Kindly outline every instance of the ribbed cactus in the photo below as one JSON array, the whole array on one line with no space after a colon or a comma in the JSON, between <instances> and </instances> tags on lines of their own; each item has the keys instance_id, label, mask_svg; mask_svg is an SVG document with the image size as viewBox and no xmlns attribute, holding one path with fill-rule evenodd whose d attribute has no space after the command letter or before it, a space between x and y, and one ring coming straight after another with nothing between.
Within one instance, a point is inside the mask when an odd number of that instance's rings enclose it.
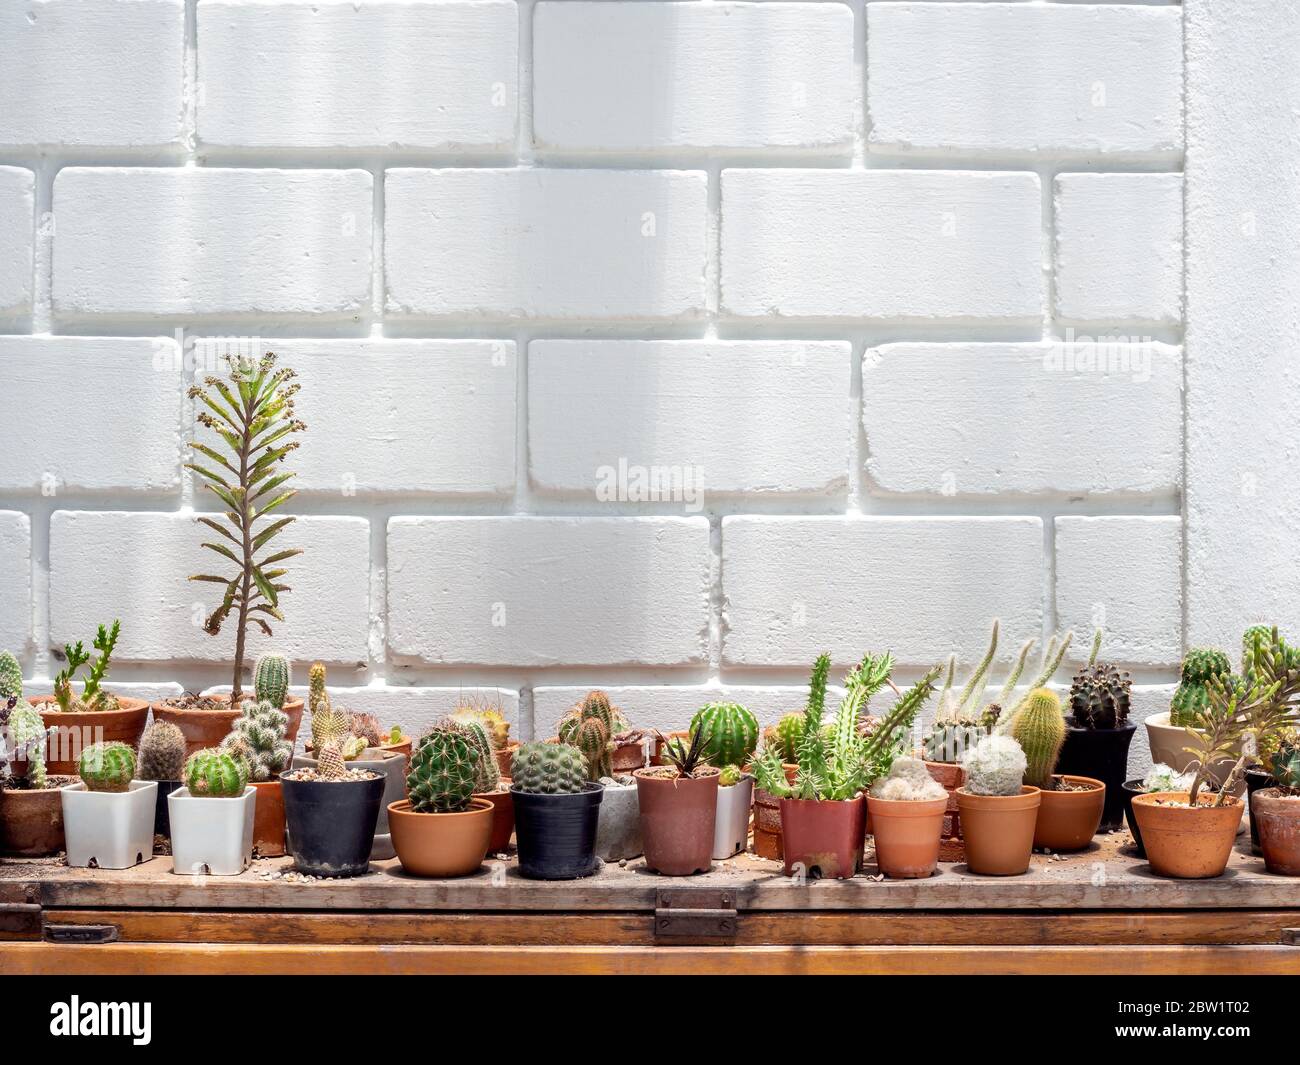
<instances>
[{"instance_id":1,"label":"ribbed cactus","mask_svg":"<svg viewBox=\"0 0 1300 1065\"><path fill-rule=\"evenodd\" d=\"M796 763L798 759L798 750L803 738L805 729L804 714L800 712L791 712L782 716L771 730L771 741L784 763Z\"/></svg>"},{"instance_id":2,"label":"ribbed cactus","mask_svg":"<svg viewBox=\"0 0 1300 1065\"><path fill-rule=\"evenodd\" d=\"M926 760L944 763L956 763L966 751L976 746L989 733L989 729L979 724L955 722L935 723L923 741L923 753Z\"/></svg>"},{"instance_id":3,"label":"ribbed cactus","mask_svg":"<svg viewBox=\"0 0 1300 1065\"><path fill-rule=\"evenodd\" d=\"M191 795L197 797L221 798L242 796L247 785L249 769L247 761L235 754L217 749L203 749L191 755L183 767L182 778Z\"/></svg>"},{"instance_id":4,"label":"ribbed cactus","mask_svg":"<svg viewBox=\"0 0 1300 1065\"><path fill-rule=\"evenodd\" d=\"M462 811L468 808L476 791L476 768L482 753L475 750L468 736L462 731L463 722L453 727L437 726L423 737L411 756L407 780L408 794L412 810L421 813L445 813Z\"/></svg>"},{"instance_id":5,"label":"ribbed cactus","mask_svg":"<svg viewBox=\"0 0 1300 1065\"><path fill-rule=\"evenodd\" d=\"M1257 624L1249 627L1243 632L1241 644L1241 662L1240 671L1243 676L1257 671L1257 657L1260 647L1267 647L1271 644L1273 628L1269 625Z\"/></svg>"},{"instance_id":6,"label":"ribbed cactus","mask_svg":"<svg viewBox=\"0 0 1300 1065\"><path fill-rule=\"evenodd\" d=\"M352 738L351 715L345 711L332 706L326 687L326 669L323 663L317 662L311 666L309 674L309 707L311 714L312 749L318 753L331 743L337 744L345 755L347 742Z\"/></svg>"},{"instance_id":7,"label":"ribbed cactus","mask_svg":"<svg viewBox=\"0 0 1300 1065\"><path fill-rule=\"evenodd\" d=\"M221 743L221 749L242 757L248 762L250 779L259 782L271 781L288 766L292 755L292 746L286 738L289 719L287 713L269 701L246 701L242 704L241 715L233 724L232 730Z\"/></svg>"},{"instance_id":8,"label":"ribbed cactus","mask_svg":"<svg viewBox=\"0 0 1300 1065\"><path fill-rule=\"evenodd\" d=\"M433 731L453 730L469 742L473 765L473 794L486 794L498 790L500 783L500 769L490 737L482 721L475 719L459 720L449 717L439 722ZM424 744L426 737L420 740L420 745Z\"/></svg>"},{"instance_id":9,"label":"ribbed cactus","mask_svg":"<svg viewBox=\"0 0 1300 1065\"><path fill-rule=\"evenodd\" d=\"M45 754L47 730L39 711L24 699L11 697L12 707L8 713L9 745L15 753L27 760L27 778L34 789L43 789L47 781Z\"/></svg>"},{"instance_id":10,"label":"ribbed cactus","mask_svg":"<svg viewBox=\"0 0 1300 1065\"><path fill-rule=\"evenodd\" d=\"M1183 660L1180 683L1171 701L1170 710L1170 721L1173 726L1190 727L1199 713L1205 709L1209 700L1209 682L1213 679L1227 680L1231 674L1231 665L1227 655L1215 648L1190 649Z\"/></svg>"},{"instance_id":11,"label":"ribbed cactus","mask_svg":"<svg viewBox=\"0 0 1300 1065\"><path fill-rule=\"evenodd\" d=\"M727 787L735 785L741 778L741 770L739 766L732 764L724 766L720 771L719 776L719 787Z\"/></svg>"},{"instance_id":12,"label":"ribbed cactus","mask_svg":"<svg viewBox=\"0 0 1300 1065\"><path fill-rule=\"evenodd\" d=\"M138 775L141 780L172 781L181 779L185 760L186 743L181 729L171 722L155 721L142 734L138 756Z\"/></svg>"},{"instance_id":13,"label":"ribbed cactus","mask_svg":"<svg viewBox=\"0 0 1300 1065\"><path fill-rule=\"evenodd\" d=\"M282 709L288 697L291 680L290 666L287 657L281 654L264 654L257 659L254 668L254 687L255 697L258 702L268 702L278 709Z\"/></svg>"},{"instance_id":14,"label":"ribbed cactus","mask_svg":"<svg viewBox=\"0 0 1300 1065\"><path fill-rule=\"evenodd\" d=\"M329 781L340 781L346 778L347 771L342 750L336 742L331 741L321 748L317 760L316 773L318 780Z\"/></svg>"},{"instance_id":15,"label":"ribbed cactus","mask_svg":"<svg viewBox=\"0 0 1300 1065\"><path fill-rule=\"evenodd\" d=\"M566 744L542 743L526 743L515 752L512 773L514 787L523 792L546 794L571 794L581 792L587 783L587 765L581 751Z\"/></svg>"},{"instance_id":16,"label":"ribbed cactus","mask_svg":"<svg viewBox=\"0 0 1300 1065\"><path fill-rule=\"evenodd\" d=\"M757 743L759 731L756 715L738 703L721 702L708 704L698 710L691 720L690 730L700 727L705 760L713 766L744 765L750 761Z\"/></svg>"},{"instance_id":17,"label":"ribbed cactus","mask_svg":"<svg viewBox=\"0 0 1300 1065\"><path fill-rule=\"evenodd\" d=\"M117 742L95 744L83 750L78 763L78 774L89 791L102 792L126 792L135 774L136 764L135 753L127 744Z\"/></svg>"},{"instance_id":18,"label":"ribbed cactus","mask_svg":"<svg viewBox=\"0 0 1300 1065\"><path fill-rule=\"evenodd\" d=\"M615 731L615 716L617 712L603 691L592 691L569 711L559 724L558 733L561 742L578 748L586 759L588 780L595 781L612 776L613 735Z\"/></svg>"},{"instance_id":19,"label":"ribbed cactus","mask_svg":"<svg viewBox=\"0 0 1300 1065\"><path fill-rule=\"evenodd\" d=\"M504 750L508 744L510 725L499 707L493 704L463 703L454 708L450 716L457 721L472 720L479 720L486 729L495 750Z\"/></svg>"},{"instance_id":20,"label":"ribbed cactus","mask_svg":"<svg viewBox=\"0 0 1300 1065\"><path fill-rule=\"evenodd\" d=\"M15 656L10 651L2 651L0 655L0 705L6 704L11 698L15 699L21 698L23 694L22 675L21 668Z\"/></svg>"},{"instance_id":21,"label":"ribbed cactus","mask_svg":"<svg viewBox=\"0 0 1300 1065\"><path fill-rule=\"evenodd\" d=\"M1017 714L1011 726L1010 734L1023 750L1027 762L1024 783L1045 790L1053 790L1053 775L1065 736L1066 728L1059 697L1049 689L1039 688L1031 692L1024 706Z\"/></svg>"},{"instance_id":22,"label":"ribbed cactus","mask_svg":"<svg viewBox=\"0 0 1300 1065\"><path fill-rule=\"evenodd\" d=\"M975 795L1006 796L1018 795L1024 783L1027 763L1025 755L1018 743L1009 736L989 736L963 754L960 763L966 774L965 789Z\"/></svg>"}]
</instances>

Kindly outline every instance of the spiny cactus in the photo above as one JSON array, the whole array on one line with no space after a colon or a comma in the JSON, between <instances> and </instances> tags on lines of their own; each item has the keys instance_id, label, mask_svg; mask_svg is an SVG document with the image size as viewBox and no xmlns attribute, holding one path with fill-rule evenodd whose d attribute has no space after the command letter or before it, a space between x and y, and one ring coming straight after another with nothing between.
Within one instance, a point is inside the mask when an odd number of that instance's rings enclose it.
<instances>
[{"instance_id":1,"label":"spiny cactus","mask_svg":"<svg viewBox=\"0 0 1300 1065\"><path fill-rule=\"evenodd\" d=\"M255 697L258 702L268 702L277 709L282 709L287 699L291 682L291 672L288 658L281 654L272 654L268 653L257 658L254 668L254 689Z\"/></svg>"},{"instance_id":2,"label":"spiny cactus","mask_svg":"<svg viewBox=\"0 0 1300 1065\"><path fill-rule=\"evenodd\" d=\"M1001 796L1018 796L1025 781L1027 762L1024 752L1016 741L1008 736L993 735L985 738L975 747L967 751L959 762L966 774L965 789L974 795Z\"/></svg>"},{"instance_id":3,"label":"spiny cactus","mask_svg":"<svg viewBox=\"0 0 1300 1065\"><path fill-rule=\"evenodd\" d=\"M593 691L570 709L558 725L558 736L561 742L579 748L587 762L587 778L596 781L612 776L613 735L615 731L615 716L617 712L603 691Z\"/></svg>"},{"instance_id":4,"label":"spiny cactus","mask_svg":"<svg viewBox=\"0 0 1300 1065\"><path fill-rule=\"evenodd\" d=\"M293 747L286 738L289 719L284 711L268 701L246 701L242 704L241 716L234 721L231 731L221 743L221 749L242 757L248 762L250 779L259 782L271 781L290 764Z\"/></svg>"},{"instance_id":5,"label":"spiny cactus","mask_svg":"<svg viewBox=\"0 0 1300 1065\"><path fill-rule=\"evenodd\" d=\"M320 749L317 761L316 772L317 779L325 781L340 781L346 778L347 770L343 754L338 743L331 741Z\"/></svg>"},{"instance_id":6,"label":"spiny cactus","mask_svg":"<svg viewBox=\"0 0 1300 1065\"><path fill-rule=\"evenodd\" d=\"M111 627L99 626L92 648L99 653L92 664L92 656L79 640L75 645L65 645L65 667L56 676L53 683L54 696L61 712L75 712L113 710L118 708L120 702L102 687L120 631L120 621L115 620ZM78 670L88 662L90 666L79 697L73 692L73 684Z\"/></svg>"},{"instance_id":7,"label":"spiny cactus","mask_svg":"<svg viewBox=\"0 0 1300 1065\"><path fill-rule=\"evenodd\" d=\"M734 764L724 766L720 771L719 776L719 787L725 787L733 786L740 781L742 775L740 767Z\"/></svg>"},{"instance_id":8,"label":"spiny cactus","mask_svg":"<svg viewBox=\"0 0 1300 1065\"><path fill-rule=\"evenodd\" d=\"M889 801L923 801L946 800L947 793L943 786L932 778L923 761L909 757L901 757L894 762L888 774L873 785L871 791L873 797Z\"/></svg>"},{"instance_id":9,"label":"spiny cactus","mask_svg":"<svg viewBox=\"0 0 1300 1065\"><path fill-rule=\"evenodd\" d=\"M696 712L691 721L690 728L701 727L705 760L714 766L745 765L752 757L758 740L759 730L756 716L741 704L724 702L707 704Z\"/></svg>"},{"instance_id":10,"label":"spiny cactus","mask_svg":"<svg viewBox=\"0 0 1300 1065\"><path fill-rule=\"evenodd\" d=\"M498 790L500 783L500 770L490 738L484 725L479 719L459 720L449 717L439 722L431 732L419 742L421 747L432 733L450 730L462 736L469 744L473 767L473 794L486 794Z\"/></svg>"},{"instance_id":11,"label":"spiny cactus","mask_svg":"<svg viewBox=\"0 0 1300 1065\"><path fill-rule=\"evenodd\" d=\"M412 810L421 813L443 813L463 811L468 808L476 791L476 769L482 755L474 749L460 722L454 727L436 727L422 739L412 754L407 779L408 794Z\"/></svg>"},{"instance_id":12,"label":"spiny cactus","mask_svg":"<svg viewBox=\"0 0 1300 1065\"><path fill-rule=\"evenodd\" d=\"M804 733L804 714L800 712L791 712L782 716L765 737L767 743L775 749L784 763L791 764L797 762L799 749Z\"/></svg>"},{"instance_id":13,"label":"spiny cactus","mask_svg":"<svg viewBox=\"0 0 1300 1065\"><path fill-rule=\"evenodd\" d=\"M1276 751L1269 758L1267 767L1272 776L1276 779L1281 787L1292 793L1300 789L1300 740L1292 733L1280 741Z\"/></svg>"},{"instance_id":14,"label":"spiny cactus","mask_svg":"<svg viewBox=\"0 0 1300 1065\"><path fill-rule=\"evenodd\" d=\"M242 796L248 782L249 766L243 758L230 752L212 748L199 751L190 756L183 767L182 778L191 795L197 797L225 798Z\"/></svg>"},{"instance_id":15,"label":"spiny cactus","mask_svg":"<svg viewBox=\"0 0 1300 1065\"><path fill-rule=\"evenodd\" d=\"M1032 690L1023 709L1017 713L1011 727L1010 733L1024 753L1027 762L1024 783L1045 790L1054 790L1053 776L1065 736L1065 725L1058 696L1044 687Z\"/></svg>"},{"instance_id":16,"label":"spiny cactus","mask_svg":"<svg viewBox=\"0 0 1300 1065\"><path fill-rule=\"evenodd\" d=\"M317 662L311 666L309 674L309 707L311 714L312 749L319 753L328 744L335 743L345 755L348 742L352 737L352 716L345 711L332 706L326 687L326 669L323 663Z\"/></svg>"},{"instance_id":17,"label":"spiny cactus","mask_svg":"<svg viewBox=\"0 0 1300 1065\"><path fill-rule=\"evenodd\" d=\"M104 792L124 792L128 790L136 769L136 760L134 752L128 745L118 742L96 743L83 751L78 762L78 774L89 791Z\"/></svg>"},{"instance_id":18,"label":"spiny cactus","mask_svg":"<svg viewBox=\"0 0 1300 1065\"><path fill-rule=\"evenodd\" d=\"M27 763L27 779L34 789L43 789L47 782L45 755L47 728L38 710L25 700L11 697L9 705L7 726L9 733L9 743L13 754L23 757Z\"/></svg>"},{"instance_id":19,"label":"spiny cactus","mask_svg":"<svg viewBox=\"0 0 1300 1065\"><path fill-rule=\"evenodd\" d=\"M546 794L569 794L581 792L587 783L585 758L577 748L564 744L534 742L524 744L515 752L512 770L513 786L522 792Z\"/></svg>"},{"instance_id":20,"label":"spiny cactus","mask_svg":"<svg viewBox=\"0 0 1300 1065\"><path fill-rule=\"evenodd\" d=\"M1257 670L1259 648L1266 646L1271 642L1273 627L1268 625L1259 624L1248 627L1243 633L1241 644L1241 654L1240 673L1245 676Z\"/></svg>"},{"instance_id":21,"label":"spiny cactus","mask_svg":"<svg viewBox=\"0 0 1300 1065\"><path fill-rule=\"evenodd\" d=\"M2 651L0 655L0 706L6 703L11 699L21 698L23 694L22 673L20 665L15 656L10 651Z\"/></svg>"},{"instance_id":22,"label":"spiny cactus","mask_svg":"<svg viewBox=\"0 0 1300 1065\"><path fill-rule=\"evenodd\" d=\"M978 744L989 732L988 728L978 723L965 724L956 722L934 724L923 740L922 747L925 759L933 762L948 763L957 763L965 752Z\"/></svg>"},{"instance_id":23,"label":"spiny cactus","mask_svg":"<svg viewBox=\"0 0 1300 1065\"><path fill-rule=\"evenodd\" d=\"M1170 724L1180 727L1191 727L1195 719L1206 710L1209 700L1209 685L1214 680L1229 681L1231 677L1231 664L1226 654L1212 647L1188 650L1182 665L1180 683L1170 703Z\"/></svg>"},{"instance_id":24,"label":"spiny cactus","mask_svg":"<svg viewBox=\"0 0 1300 1065\"><path fill-rule=\"evenodd\" d=\"M449 716L456 720L480 720L487 730L495 750L505 750L509 741L510 724L506 719L499 706L492 703L483 703L472 702L458 704Z\"/></svg>"},{"instance_id":25,"label":"spiny cactus","mask_svg":"<svg viewBox=\"0 0 1300 1065\"><path fill-rule=\"evenodd\" d=\"M1076 727L1092 729L1112 729L1122 726L1129 716L1132 681L1128 672L1119 670L1108 663L1097 661L1103 635L1101 628L1096 630L1088 665L1074 676L1069 695L1069 705Z\"/></svg>"},{"instance_id":26,"label":"spiny cactus","mask_svg":"<svg viewBox=\"0 0 1300 1065\"><path fill-rule=\"evenodd\" d=\"M138 771L140 779L158 781L181 780L185 759L186 743L181 729L171 722L155 721L142 733L138 758Z\"/></svg>"},{"instance_id":27,"label":"spiny cactus","mask_svg":"<svg viewBox=\"0 0 1300 1065\"><path fill-rule=\"evenodd\" d=\"M1073 638L1073 631L1068 631L1063 638L1053 635L1046 646L1039 673L1032 679L1026 692L1014 705L1007 708L1006 703L1015 687L1010 682L1003 688L991 728L994 735L1009 735L1016 716L1024 708L1034 692L1048 684L1057 671Z\"/></svg>"},{"instance_id":28,"label":"spiny cactus","mask_svg":"<svg viewBox=\"0 0 1300 1065\"><path fill-rule=\"evenodd\" d=\"M353 712L351 720L351 728L354 736L362 739L367 747L381 747L384 741L379 721L373 714L361 712Z\"/></svg>"}]
</instances>

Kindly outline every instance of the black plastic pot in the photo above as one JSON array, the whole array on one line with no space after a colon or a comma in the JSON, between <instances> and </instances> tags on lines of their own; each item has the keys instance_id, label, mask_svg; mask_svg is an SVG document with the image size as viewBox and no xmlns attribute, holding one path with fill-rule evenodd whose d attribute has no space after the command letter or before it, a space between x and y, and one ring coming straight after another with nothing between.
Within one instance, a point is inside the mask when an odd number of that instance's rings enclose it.
<instances>
[{"instance_id":1,"label":"black plastic pot","mask_svg":"<svg viewBox=\"0 0 1300 1065\"><path fill-rule=\"evenodd\" d=\"M599 810L604 787L597 783L588 783L582 792L569 794L540 794L511 789L516 825L515 829L520 874L526 878L548 880L575 879L592 875L598 866L594 850Z\"/></svg>"},{"instance_id":2,"label":"black plastic pot","mask_svg":"<svg viewBox=\"0 0 1300 1065\"><path fill-rule=\"evenodd\" d=\"M1125 810L1122 789L1127 776L1127 764L1129 748L1136 730L1136 723L1126 722L1116 729L1086 729L1069 725L1056 770L1058 774L1090 777L1102 781L1106 786L1105 802L1099 831L1105 832L1120 829L1124 824Z\"/></svg>"},{"instance_id":3,"label":"black plastic pot","mask_svg":"<svg viewBox=\"0 0 1300 1065\"><path fill-rule=\"evenodd\" d=\"M357 876L367 872L385 783L385 777L379 774L367 780L302 781L280 774L289 841L296 869L308 875L327 877Z\"/></svg>"},{"instance_id":4,"label":"black plastic pot","mask_svg":"<svg viewBox=\"0 0 1300 1065\"><path fill-rule=\"evenodd\" d=\"M157 787L154 828L155 835L160 835L170 840L170 823L168 797L173 791L182 786L182 782L178 780L158 780Z\"/></svg>"},{"instance_id":5,"label":"black plastic pot","mask_svg":"<svg viewBox=\"0 0 1300 1065\"><path fill-rule=\"evenodd\" d=\"M1255 854L1261 854L1256 816L1253 800L1254 793L1263 789L1277 787L1279 783L1276 778L1260 767L1253 767L1246 770L1245 775L1247 793L1251 800L1248 813L1252 850Z\"/></svg>"},{"instance_id":6,"label":"black plastic pot","mask_svg":"<svg viewBox=\"0 0 1300 1065\"><path fill-rule=\"evenodd\" d=\"M1134 841L1137 856L1143 858L1147 857L1137 821L1133 813L1133 800L1134 796L1145 793L1142 779L1137 779L1124 782L1121 787L1124 815L1131 835Z\"/></svg>"}]
</instances>

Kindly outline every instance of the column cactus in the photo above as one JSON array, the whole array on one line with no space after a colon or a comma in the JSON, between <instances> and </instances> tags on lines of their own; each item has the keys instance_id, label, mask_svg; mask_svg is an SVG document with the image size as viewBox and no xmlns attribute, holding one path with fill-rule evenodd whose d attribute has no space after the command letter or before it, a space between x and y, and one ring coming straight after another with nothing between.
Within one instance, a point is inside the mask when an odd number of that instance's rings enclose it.
<instances>
[{"instance_id":1,"label":"column cactus","mask_svg":"<svg viewBox=\"0 0 1300 1065\"><path fill-rule=\"evenodd\" d=\"M1030 693L1024 707L1016 714L1011 726L1010 734L1024 752L1027 764L1023 783L1045 790L1054 790L1053 774L1065 738L1066 728L1059 697L1049 689L1037 688Z\"/></svg>"},{"instance_id":2,"label":"column cactus","mask_svg":"<svg viewBox=\"0 0 1300 1065\"><path fill-rule=\"evenodd\" d=\"M264 654L257 659L254 668L254 693L258 702L268 702L278 709L282 709L287 700L291 681L291 670L287 657L281 654Z\"/></svg>"},{"instance_id":3,"label":"column cactus","mask_svg":"<svg viewBox=\"0 0 1300 1065\"><path fill-rule=\"evenodd\" d=\"M2 651L0 655L0 706L5 705L11 698L15 700L21 698L23 694L22 671L19 663L15 656L9 651Z\"/></svg>"},{"instance_id":4,"label":"column cactus","mask_svg":"<svg viewBox=\"0 0 1300 1065\"><path fill-rule=\"evenodd\" d=\"M82 751L78 764L78 773L88 791L118 793L128 791L136 769L135 753L128 745L118 742L96 743Z\"/></svg>"},{"instance_id":5,"label":"column cactus","mask_svg":"<svg viewBox=\"0 0 1300 1065\"><path fill-rule=\"evenodd\" d=\"M258 782L270 782L289 765L292 754L292 746L286 738L289 719L285 712L268 701L253 702L249 700L242 703L241 716L233 722L232 730L221 743L221 749L244 759L249 767L249 779Z\"/></svg>"},{"instance_id":6,"label":"column cactus","mask_svg":"<svg viewBox=\"0 0 1300 1065\"><path fill-rule=\"evenodd\" d=\"M309 674L309 707L311 715L312 749L319 753L331 742L337 744L346 757L349 742L352 738L352 728L351 715L342 709L333 707L326 689L326 668L322 662L316 662L311 666ZM352 757L363 748L359 747Z\"/></svg>"},{"instance_id":7,"label":"column cactus","mask_svg":"<svg viewBox=\"0 0 1300 1065\"><path fill-rule=\"evenodd\" d=\"M595 782L612 776L613 735L615 731L615 711L604 691L593 691L580 703L573 707L559 725L558 731L560 742L578 748L586 759L588 780Z\"/></svg>"}]
</instances>

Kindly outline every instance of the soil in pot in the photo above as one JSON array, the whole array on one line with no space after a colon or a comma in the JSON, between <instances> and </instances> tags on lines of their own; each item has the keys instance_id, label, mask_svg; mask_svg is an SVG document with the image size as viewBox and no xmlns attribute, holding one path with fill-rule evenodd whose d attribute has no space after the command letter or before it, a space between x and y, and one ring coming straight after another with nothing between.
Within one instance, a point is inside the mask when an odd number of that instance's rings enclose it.
<instances>
[{"instance_id":1,"label":"soil in pot","mask_svg":"<svg viewBox=\"0 0 1300 1065\"><path fill-rule=\"evenodd\" d=\"M257 858L282 857L286 853L285 844L286 820L281 786L279 781L249 781L257 793L254 824L254 848Z\"/></svg>"},{"instance_id":2,"label":"soil in pot","mask_svg":"<svg viewBox=\"0 0 1300 1065\"><path fill-rule=\"evenodd\" d=\"M1260 849L1269 872L1287 876L1300 876L1300 795L1292 794L1279 787L1258 790L1251 796L1252 818L1258 825Z\"/></svg>"},{"instance_id":3,"label":"soil in pot","mask_svg":"<svg viewBox=\"0 0 1300 1065\"><path fill-rule=\"evenodd\" d=\"M367 873L386 780L384 775L364 769L348 769L346 777L340 780L322 780L313 769L303 768L280 774L287 829L291 841L295 868L305 874L323 877L347 877Z\"/></svg>"},{"instance_id":4,"label":"soil in pot","mask_svg":"<svg viewBox=\"0 0 1300 1065\"><path fill-rule=\"evenodd\" d=\"M1052 777L1057 789L1042 791L1033 840L1033 848L1053 852L1066 852L1084 849L1090 844L1100 825L1105 798L1105 786L1100 780L1079 776L1057 774Z\"/></svg>"},{"instance_id":5,"label":"soil in pot","mask_svg":"<svg viewBox=\"0 0 1300 1065\"><path fill-rule=\"evenodd\" d=\"M544 794L520 791L516 786L511 789L516 821L516 841L520 875L532 879L555 880L575 879L592 875L599 868L594 848L603 789L599 783L588 783L581 792L569 794Z\"/></svg>"},{"instance_id":6,"label":"soil in pot","mask_svg":"<svg viewBox=\"0 0 1300 1065\"><path fill-rule=\"evenodd\" d=\"M403 869L414 876L449 878L468 875L480 868L488 851L492 833L495 807L486 796L472 798L469 810L448 813L422 813L411 810L409 801L404 799L388 805L388 813L394 847Z\"/></svg>"},{"instance_id":7,"label":"soil in pot","mask_svg":"<svg viewBox=\"0 0 1300 1065\"><path fill-rule=\"evenodd\" d=\"M1133 799L1136 795L1145 794L1142 779L1137 779L1124 782L1121 786L1125 817L1129 830L1134 842L1135 852L1138 857L1145 858L1146 854L1137 820L1133 813Z\"/></svg>"},{"instance_id":8,"label":"soil in pot","mask_svg":"<svg viewBox=\"0 0 1300 1065\"><path fill-rule=\"evenodd\" d=\"M229 732L240 711L230 706L229 696L225 694L200 695L188 694L152 704L154 720L171 722L181 729L186 741L186 757L200 750L217 747ZM304 702L301 698L289 697L282 708L289 718L286 738L291 744L295 741L302 721ZM251 691L245 693L245 697L252 698Z\"/></svg>"},{"instance_id":9,"label":"soil in pot","mask_svg":"<svg viewBox=\"0 0 1300 1065\"><path fill-rule=\"evenodd\" d=\"M1122 726L1112 729L1091 729L1067 726L1066 735L1057 764L1057 771L1062 775L1083 777L1097 780L1105 785L1105 795L1099 831L1110 832L1122 828L1124 823L1124 808L1123 785L1127 777L1127 765L1129 749L1136 730L1136 723L1126 721Z\"/></svg>"},{"instance_id":10,"label":"soil in pot","mask_svg":"<svg viewBox=\"0 0 1300 1065\"><path fill-rule=\"evenodd\" d=\"M850 800L820 800L780 799L785 875L790 876L800 874L812 879L822 878L849 879L861 868L866 828L866 804L862 795Z\"/></svg>"},{"instance_id":11,"label":"soil in pot","mask_svg":"<svg viewBox=\"0 0 1300 1065\"><path fill-rule=\"evenodd\" d=\"M603 861L616 861L632 859L643 853L643 839L641 825L638 784L631 776L618 776L611 778L602 778L604 791L599 811L595 848L595 852Z\"/></svg>"},{"instance_id":12,"label":"soil in pot","mask_svg":"<svg viewBox=\"0 0 1300 1065\"><path fill-rule=\"evenodd\" d=\"M924 878L933 875L937 868L943 826L948 797L931 800L915 801L885 800L868 795L866 800L871 817L877 864L881 873L890 878Z\"/></svg>"},{"instance_id":13,"label":"soil in pot","mask_svg":"<svg viewBox=\"0 0 1300 1065\"><path fill-rule=\"evenodd\" d=\"M1273 776L1261 767L1255 766L1245 771L1246 787L1249 805L1248 813L1252 852L1257 854L1261 853L1256 807L1254 801L1254 797L1257 792L1267 789L1278 787L1279 783Z\"/></svg>"},{"instance_id":14,"label":"soil in pot","mask_svg":"<svg viewBox=\"0 0 1300 1065\"><path fill-rule=\"evenodd\" d=\"M43 857L56 854L66 849L61 787L79 782L77 776L48 776L45 789L28 789L5 786L0 788L0 854L19 857Z\"/></svg>"},{"instance_id":15,"label":"soil in pot","mask_svg":"<svg viewBox=\"0 0 1300 1065\"><path fill-rule=\"evenodd\" d=\"M1151 868L1159 875L1187 879L1199 879L1220 876L1226 868L1242 813L1240 799L1230 796L1222 806L1214 806L1215 794L1200 794L1196 808L1188 806L1188 792L1164 792L1134 796L1133 807Z\"/></svg>"},{"instance_id":16,"label":"soil in pot","mask_svg":"<svg viewBox=\"0 0 1300 1065\"><path fill-rule=\"evenodd\" d=\"M972 873L995 876L1020 875L1028 871L1041 798L1039 789L1023 784L1019 795L1003 796L978 795L970 792L963 786L957 793L960 808L967 867Z\"/></svg>"},{"instance_id":17,"label":"soil in pot","mask_svg":"<svg viewBox=\"0 0 1300 1065\"><path fill-rule=\"evenodd\" d=\"M509 778L501 778L499 789L493 792L477 794L473 798L486 800L493 808L492 822L488 847L488 852L493 854L504 853L507 849L514 833L515 823L514 805L510 790L512 783ZM390 833L393 831L390 817L389 825ZM388 807L391 812L393 803ZM396 850L396 839L393 844Z\"/></svg>"},{"instance_id":18,"label":"soil in pot","mask_svg":"<svg viewBox=\"0 0 1300 1065\"><path fill-rule=\"evenodd\" d=\"M122 742L136 750L148 718L149 704L144 700L118 697L120 709L61 713L53 696L36 696L29 701L40 710L43 722L51 731L47 742L46 767L48 774L75 775L80 754L85 749L99 742Z\"/></svg>"},{"instance_id":19,"label":"soil in pot","mask_svg":"<svg viewBox=\"0 0 1300 1065\"><path fill-rule=\"evenodd\" d=\"M710 767L699 770L694 777L678 777L673 767L653 767L636 771L642 837L647 868L664 875L685 876L706 872L711 868L717 810L718 770Z\"/></svg>"}]
</instances>

